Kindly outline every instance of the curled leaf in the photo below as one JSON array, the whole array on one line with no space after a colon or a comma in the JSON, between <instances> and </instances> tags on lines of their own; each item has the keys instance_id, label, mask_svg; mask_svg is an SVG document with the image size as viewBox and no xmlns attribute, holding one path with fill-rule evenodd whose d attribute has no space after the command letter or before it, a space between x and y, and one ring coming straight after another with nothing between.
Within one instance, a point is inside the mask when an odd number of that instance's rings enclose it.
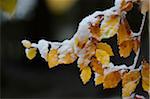
<instances>
[{"instance_id":1,"label":"curled leaf","mask_svg":"<svg viewBox=\"0 0 150 99\"><path fill-rule=\"evenodd\" d=\"M133 3L131 1L127 1L129 2L124 3L121 8L122 11L130 11L133 7Z\"/></svg>"},{"instance_id":2,"label":"curled leaf","mask_svg":"<svg viewBox=\"0 0 150 99\"><path fill-rule=\"evenodd\" d=\"M49 68L52 68L58 65L58 50L56 49L51 49L48 54L48 58L47 56Z\"/></svg>"},{"instance_id":3,"label":"curled leaf","mask_svg":"<svg viewBox=\"0 0 150 99\"><path fill-rule=\"evenodd\" d=\"M37 52L37 48L30 48L25 50L27 58L31 60L36 56Z\"/></svg>"},{"instance_id":4,"label":"curled leaf","mask_svg":"<svg viewBox=\"0 0 150 99\"><path fill-rule=\"evenodd\" d=\"M104 80L103 84L104 88L115 88L121 80L121 73L120 75L119 71L115 71L111 72L107 74L104 76Z\"/></svg>"},{"instance_id":5,"label":"curled leaf","mask_svg":"<svg viewBox=\"0 0 150 99\"><path fill-rule=\"evenodd\" d=\"M91 68L88 66L87 66L83 68L81 72L80 77L83 83L84 84L85 84L90 80L92 72L91 73Z\"/></svg>"}]
</instances>

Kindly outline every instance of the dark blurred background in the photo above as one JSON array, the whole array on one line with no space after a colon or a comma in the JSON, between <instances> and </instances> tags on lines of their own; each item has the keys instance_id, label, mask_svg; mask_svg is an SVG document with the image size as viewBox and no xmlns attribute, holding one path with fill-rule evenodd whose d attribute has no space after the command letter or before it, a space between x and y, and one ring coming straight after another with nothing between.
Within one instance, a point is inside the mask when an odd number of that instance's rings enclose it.
<instances>
[{"instance_id":1,"label":"dark blurred background","mask_svg":"<svg viewBox=\"0 0 150 99\"><path fill-rule=\"evenodd\" d=\"M121 98L121 81L117 88L103 90L102 85L95 87L94 82L94 74L92 77L91 81L85 85L83 85L79 77L80 73L78 68L76 62L72 64L68 65L59 65L58 67L51 69L48 68L48 64L41 58L39 53L36 58L30 61L26 58L23 47L20 41L24 39L28 39L34 42L38 42L38 40L43 39L54 41L63 41L64 39L68 39L72 37L76 31L79 23L83 18L97 10L103 10L112 7L114 2L113 0L75 0L69 4L70 0L64 1L63 6L70 6L63 10L59 10L64 8L60 7L61 3L57 5L53 4L49 4L47 0L37 0L33 7L31 6L32 10L29 11L27 15L22 18L17 18L17 16L13 18L6 18L6 16L1 15L1 21L0 25L1 33L0 31L1 37L1 97L4 98L55 98L59 99L66 98L93 98L91 99L98 98L112 98L116 99ZM127 18L132 30L136 32L139 30L140 25L142 17L139 11L139 6L135 5L132 11L128 12ZM149 59L149 45L148 20L147 16L142 36L142 45L141 52L139 60L138 65L140 64L141 58ZM131 57L124 59L119 57L117 45L116 36L108 40L104 40L102 41L107 42L113 47L116 57L112 57L112 61L117 64L125 63L129 65L133 63L134 52L131 55ZM141 86L141 81L136 90L137 94L143 95L148 98L147 92L144 92ZM67 3L68 1L68 5L65 5Z\"/></svg>"}]
</instances>

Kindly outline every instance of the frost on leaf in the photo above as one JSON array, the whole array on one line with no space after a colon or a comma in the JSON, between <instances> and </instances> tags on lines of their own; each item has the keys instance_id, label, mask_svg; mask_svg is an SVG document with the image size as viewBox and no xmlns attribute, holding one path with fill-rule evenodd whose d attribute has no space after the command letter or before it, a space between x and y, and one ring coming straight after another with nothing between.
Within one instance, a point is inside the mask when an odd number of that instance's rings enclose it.
<instances>
[{"instance_id":1,"label":"frost on leaf","mask_svg":"<svg viewBox=\"0 0 150 99\"><path fill-rule=\"evenodd\" d=\"M31 46L31 42L27 40L23 40L22 43L25 48L30 48Z\"/></svg>"},{"instance_id":2,"label":"frost on leaf","mask_svg":"<svg viewBox=\"0 0 150 99\"><path fill-rule=\"evenodd\" d=\"M85 66L87 67L84 67L81 71L80 77L83 83L84 84L85 84L90 80L92 72L91 73L91 68L89 66Z\"/></svg>"},{"instance_id":3,"label":"frost on leaf","mask_svg":"<svg viewBox=\"0 0 150 99\"><path fill-rule=\"evenodd\" d=\"M95 74L95 79L94 77L95 84L96 86L102 84L104 81L104 75L96 73Z\"/></svg>"},{"instance_id":4,"label":"frost on leaf","mask_svg":"<svg viewBox=\"0 0 150 99\"><path fill-rule=\"evenodd\" d=\"M89 65L92 55L93 57L95 53L96 46L93 42L89 41L88 41L83 48L84 49L82 49L77 53L79 58L78 59L77 63L78 61L78 65L80 69L81 70L83 70L81 69Z\"/></svg>"},{"instance_id":5,"label":"frost on leaf","mask_svg":"<svg viewBox=\"0 0 150 99\"><path fill-rule=\"evenodd\" d=\"M92 37L98 40L99 40L99 39L102 34L100 27L100 25L99 27L101 20L102 22L103 16L99 17L98 21L93 25L92 23L90 27L89 27L91 34L92 32Z\"/></svg>"},{"instance_id":6,"label":"frost on leaf","mask_svg":"<svg viewBox=\"0 0 150 99\"><path fill-rule=\"evenodd\" d=\"M143 61L142 66L142 72L141 70L142 77L142 86L145 92L146 90L150 95L150 77L149 79L150 73L150 64L145 61Z\"/></svg>"},{"instance_id":7,"label":"frost on leaf","mask_svg":"<svg viewBox=\"0 0 150 99\"><path fill-rule=\"evenodd\" d=\"M64 54L66 55L62 57L61 62L59 59L59 64L69 64L74 62L76 58L76 56L75 55L71 53L66 53L68 54Z\"/></svg>"},{"instance_id":8,"label":"frost on leaf","mask_svg":"<svg viewBox=\"0 0 150 99\"><path fill-rule=\"evenodd\" d=\"M114 71L109 73L105 75L104 76L104 81L103 85L104 89L109 88L113 88L117 87L118 84L121 80L121 75L119 71Z\"/></svg>"},{"instance_id":9,"label":"frost on leaf","mask_svg":"<svg viewBox=\"0 0 150 99\"><path fill-rule=\"evenodd\" d=\"M37 52L37 48L30 48L25 50L27 58L31 60L36 56Z\"/></svg>"},{"instance_id":10,"label":"frost on leaf","mask_svg":"<svg viewBox=\"0 0 150 99\"><path fill-rule=\"evenodd\" d=\"M109 38L115 35L118 31L119 24L120 20L120 17L116 15L111 15L113 16L104 16L104 20L102 21L100 29L101 29L101 33L103 34L102 37L105 38Z\"/></svg>"},{"instance_id":11,"label":"frost on leaf","mask_svg":"<svg viewBox=\"0 0 150 99\"><path fill-rule=\"evenodd\" d=\"M47 57L48 61L49 68L52 68L58 65L58 50L56 49L51 49L49 52Z\"/></svg>"},{"instance_id":12,"label":"frost on leaf","mask_svg":"<svg viewBox=\"0 0 150 99\"><path fill-rule=\"evenodd\" d=\"M122 96L125 97L129 97L132 93L133 92L135 91L137 85L138 85L140 78L140 72L137 70L133 70L135 71L130 71L124 74L122 78L122 87L123 85L122 92Z\"/></svg>"}]
</instances>

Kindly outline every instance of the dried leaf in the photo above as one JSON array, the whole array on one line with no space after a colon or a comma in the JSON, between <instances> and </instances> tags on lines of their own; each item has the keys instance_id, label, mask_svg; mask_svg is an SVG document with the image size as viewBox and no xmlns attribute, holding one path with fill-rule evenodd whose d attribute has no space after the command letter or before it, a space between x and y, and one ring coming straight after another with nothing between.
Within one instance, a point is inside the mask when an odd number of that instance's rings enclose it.
<instances>
[{"instance_id":1,"label":"dried leaf","mask_svg":"<svg viewBox=\"0 0 150 99\"><path fill-rule=\"evenodd\" d=\"M138 80L140 77L140 72L137 70L133 71L129 71L129 72L124 74L122 80L122 84L124 88L125 84L127 84L129 82Z\"/></svg>"},{"instance_id":2,"label":"dried leaf","mask_svg":"<svg viewBox=\"0 0 150 99\"><path fill-rule=\"evenodd\" d=\"M122 5L121 10L124 11L130 11L133 7L133 3L130 1L128 1L128 2Z\"/></svg>"},{"instance_id":3,"label":"dried leaf","mask_svg":"<svg viewBox=\"0 0 150 99\"><path fill-rule=\"evenodd\" d=\"M142 78L142 86L145 91L150 92L150 77L149 79L150 73L150 64L145 61L143 61L142 66L142 72L141 70Z\"/></svg>"},{"instance_id":4,"label":"dried leaf","mask_svg":"<svg viewBox=\"0 0 150 99\"><path fill-rule=\"evenodd\" d=\"M80 77L83 83L84 84L85 84L90 80L92 72L91 73L91 68L88 66L87 66L83 68L81 72Z\"/></svg>"},{"instance_id":5,"label":"dried leaf","mask_svg":"<svg viewBox=\"0 0 150 99\"><path fill-rule=\"evenodd\" d=\"M48 54L48 58L47 56L49 68L52 68L58 65L58 50L56 49L51 49Z\"/></svg>"},{"instance_id":6,"label":"dried leaf","mask_svg":"<svg viewBox=\"0 0 150 99\"><path fill-rule=\"evenodd\" d=\"M104 64L109 64L110 60L110 58L109 54L105 51L101 49L96 49L96 57L99 62L103 65Z\"/></svg>"},{"instance_id":7,"label":"dried leaf","mask_svg":"<svg viewBox=\"0 0 150 99\"><path fill-rule=\"evenodd\" d=\"M114 56L111 46L106 43L101 43L103 42L97 44L97 46L98 49L101 49L107 52L110 56Z\"/></svg>"},{"instance_id":8,"label":"dried leaf","mask_svg":"<svg viewBox=\"0 0 150 99\"><path fill-rule=\"evenodd\" d=\"M133 50L136 54L137 52L140 47L140 41L137 39L133 40L132 39L133 46Z\"/></svg>"},{"instance_id":9,"label":"dried leaf","mask_svg":"<svg viewBox=\"0 0 150 99\"><path fill-rule=\"evenodd\" d=\"M133 92L135 91L137 84L138 86L139 81L131 81L126 84L124 86L122 90L122 96L125 97L129 97L132 93Z\"/></svg>"},{"instance_id":10,"label":"dried leaf","mask_svg":"<svg viewBox=\"0 0 150 99\"><path fill-rule=\"evenodd\" d=\"M102 34L101 33L100 26L99 25L101 21L103 18L102 16L101 18L98 18L100 19L96 22L97 23L93 25L92 23L90 27L91 28L89 28L93 38L97 39L98 41L99 39Z\"/></svg>"},{"instance_id":11,"label":"dried leaf","mask_svg":"<svg viewBox=\"0 0 150 99\"><path fill-rule=\"evenodd\" d=\"M128 40L123 42L119 45L119 52L120 56L125 58L129 56L132 50L133 46L132 40Z\"/></svg>"},{"instance_id":12,"label":"dried leaf","mask_svg":"<svg viewBox=\"0 0 150 99\"><path fill-rule=\"evenodd\" d=\"M83 49L80 50L78 54L79 55L78 58L79 56L77 63L78 61L78 65L80 69L84 68L84 67L88 66L91 60L91 57L95 55L95 52L96 46L93 42L89 41L88 41L83 48Z\"/></svg>"},{"instance_id":13,"label":"dried leaf","mask_svg":"<svg viewBox=\"0 0 150 99\"><path fill-rule=\"evenodd\" d=\"M149 0L141 0L141 13L144 14L149 10Z\"/></svg>"},{"instance_id":14,"label":"dried leaf","mask_svg":"<svg viewBox=\"0 0 150 99\"><path fill-rule=\"evenodd\" d=\"M115 88L121 80L121 73L120 75L119 71L115 71L111 72L105 75L104 78L104 83L103 84L104 88Z\"/></svg>"},{"instance_id":15,"label":"dried leaf","mask_svg":"<svg viewBox=\"0 0 150 99\"><path fill-rule=\"evenodd\" d=\"M37 48L28 48L30 49L26 49L26 54L27 58L31 60L36 56L37 52Z\"/></svg>"},{"instance_id":16,"label":"dried leaf","mask_svg":"<svg viewBox=\"0 0 150 99\"><path fill-rule=\"evenodd\" d=\"M103 71L104 71L101 64L100 65L100 61L99 63L96 58L92 58L91 62L92 70L99 74L103 75Z\"/></svg>"},{"instance_id":17,"label":"dried leaf","mask_svg":"<svg viewBox=\"0 0 150 99\"><path fill-rule=\"evenodd\" d=\"M131 33L129 25L126 19L121 19L121 21L118 32L118 45L119 45L123 42L127 40L130 40L130 35Z\"/></svg>"}]
</instances>

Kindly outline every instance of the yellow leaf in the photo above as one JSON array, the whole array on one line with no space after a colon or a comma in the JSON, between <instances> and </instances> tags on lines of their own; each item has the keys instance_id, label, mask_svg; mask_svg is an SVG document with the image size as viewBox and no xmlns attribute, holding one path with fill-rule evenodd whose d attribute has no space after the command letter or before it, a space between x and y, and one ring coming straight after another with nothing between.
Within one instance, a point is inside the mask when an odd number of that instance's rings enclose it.
<instances>
[{"instance_id":1,"label":"yellow leaf","mask_svg":"<svg viewBox=\"0 0 150 99\"><path fill-rule=\"evenodd\" d=\"M129 97L132 93L133 92L135 91L137 84L138 86L139 81L134 82L136 81L131 81L126 84L124 86L122 90L122 96L125 97Z\"/></svg>"},{"instance_id":2,"label":"yellow leaf","mask_svg":"<svg viewBox=\"0 0 150 99\"><path fill-rule=\"evenodd\" d=\"M142 78L142 86L145 91L150 92L150 77L149 79L150 73L150 64L145 61L143 61L142 66L142 72L141 70Z\"/></svg>"},{"instance_id":3,"label":"yellow leaf","mask_svg":"<svg viewBox=\"0 0 150 99\"><path fill-rule=\"evenodd\" d=\"M36 56L37 52L37 48L28 48L30 49L26 49L26 54L27 58L31 60Z\"/></svg>"},{"instance_id":4,"label":"yellow leaf","mask_svg":"<svg viewBox=\"0 0 150 99\"><path fill-rule=\"evenodd\" d=\"M100 75L93 80L95 80L95 84L96 86L102 84L104 81L104 76L102 75Z\"/></svg>"},{"instance_id":5,"label":"yellow leaf","mask_svg":"<svg viewBox=\"0 0 150 99\"><path fill-rule=\"evenodd\" d=\"M48 58L47 56L49 68L52 68L58 65L58 53L57 49L51 49L48 54Z\"/></svg>"},{"instance_id":6,"label":"yellow leaf","mask_svg":"<svg viewBox=\"0 0 150 99\"><path fill-rule=\"evenodd\" d=\"M119 45L119 52L120 56L125 58L129 56L130 56L131 50L132 52L133 45L132 40L128 40L123 42Z\"/></svg>"},{"instance_id":7,"label":"yellow leaf","mask_svg":"<svg viewBox=\"0 0 150 99\"><path fill-rule=\"evenodd\" d=\"M80 77L83 83L84 84L85 84L90 80L92 72L91 73L91 68L88 66L87 66L83 68L81 72Z\"/></svg>"},{"instance_id":8,"label":"yellow leaf","mask_svg":"<svg viewBox=\"0 0 150 99\"><path fill-rule=\"evenodd\" d=\"M120 17L115 15L110 16L108 18L108 16L103 18L105 19L102 21L100 29L101 29L102 37L105 38L109 38L115 35L118 31L118 26L120 21Z\"/></svg>"},{"instance_id":9,"label":"yellow leaf","mask_svg":"<svg viewBox=\"0 0 150 99\"><path fill-rule=\"evenodd\" d=\"M98 49L101 49L107 52L110 56L114 56L111 46L106 43L101 43L103 42L97 44L97 46Z\"/></svg>"},{"instance_id":10,"label":"yellow leaf","mask_svg":"<svg viewBox=\"0 0 150 99\"><path fill-rule=\"evenodd\" d=\"M109 64L110 60L110 58L109 54L105 51L101 49L96 49L96 57L98 61L102 64Z\"/></svg>"},{"instance_id":11,"label":"yellow leaf","mask_svg":"<svg viewBox=\"0 0 150 99\"><path fill-rule=\"evenodd\" d=\"M115 88L121 80L121 76L119 72L120 71L115 71L111 72L107 74L104 76L104 80L103 84L104 88Z\"/></svg>"},{"instance_id":12,"label":"yellow leaf","mask_svg":"<svg viewBox=\"0 0 150 99\"><path fill-rule=\"evenodd\" d=\"M104 71L101 64L100 65L100 61L99 63L96 58L92 58L91 63L92 70L99 74L103 75L103 71Z\"/></svg>"}]
</instances>

